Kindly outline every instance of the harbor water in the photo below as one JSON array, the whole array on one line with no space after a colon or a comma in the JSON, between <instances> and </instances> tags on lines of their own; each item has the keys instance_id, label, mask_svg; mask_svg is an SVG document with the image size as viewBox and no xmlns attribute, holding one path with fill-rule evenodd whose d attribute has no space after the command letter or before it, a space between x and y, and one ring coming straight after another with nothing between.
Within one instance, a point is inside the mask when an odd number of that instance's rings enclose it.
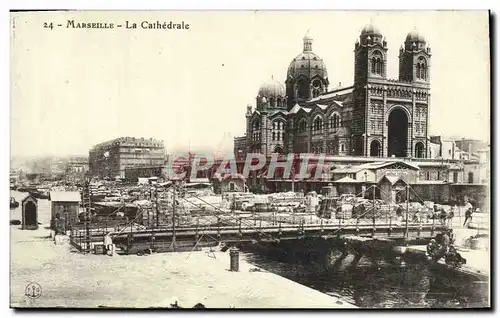
<instances>
[{"instance_id":1,"label":"harbor water","mask_svg":"<svg viewBox=\"0 0 500 318\"><path fill-rule=\"evenodd\" d=\"M281 253L261 255L253 252L244 254L247 260L256 266L327 294L339 297L350 303L363 308L445 308L488 307L488 282L481 282L474 278L461 275L448 269L445 273L429 268L427 264L408 264L403 267L380 261L375 265L368 259L363 257L354 268L350 263L352 259L348 257L338 264L331 266L326 270L320 270L309 261L300 259L293 255L288 255Z\"/></svg>"}]
</instances>

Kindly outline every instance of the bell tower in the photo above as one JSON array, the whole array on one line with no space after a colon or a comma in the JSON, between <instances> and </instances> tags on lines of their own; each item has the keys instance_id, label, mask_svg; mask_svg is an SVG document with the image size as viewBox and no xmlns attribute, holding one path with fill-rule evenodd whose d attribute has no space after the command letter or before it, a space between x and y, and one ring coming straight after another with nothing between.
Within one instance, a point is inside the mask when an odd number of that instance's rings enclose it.
<instances>
[{"instance_id":1,"label":"bell tower","mask_svg":"<svg viewBox=\"0 0 500 318\"><path fill-rule=\"evenodd\" d=\"M363 29L358 40L356 40L354 54L355 52L355 76L354 80L355 86L358 85L362 86L366 84L370 78L378 78L387 79L387 42L380 32L373 24L369 24L363 28Z\"/></svg>"},{"instance_id":2,"label":"bell tower","mask_svg":"<svg viewBox=\"0 0 500 318\"><path fill-rule=\"evenodd\" d=\"M431 50L430 46L427 46L426 39L415 29L406 36L404 45L400 47L399 56L399 80L407 82L416 82L424 84L428 84L430 81L430 72Z\"/></svg>"},{"instance_id":3,"label":"bell tower","mask_svg":"<svg viewBox=\"0 0 500 318\"><path fill-rule=\"evenodd\" d=\"M354 69L354 83L353 100L354 98L352 128L351 132L352 136L352 149L348 152L352 155L362 156L366 155L366 146L368 135L368 127L369 117L368 110L370 98L369 93L369 88L370 82L387 79L387 42L378 28L371 23L364 27L358 39L356 40L354 52L355 56Z\"/></svg>"}]
</instances>

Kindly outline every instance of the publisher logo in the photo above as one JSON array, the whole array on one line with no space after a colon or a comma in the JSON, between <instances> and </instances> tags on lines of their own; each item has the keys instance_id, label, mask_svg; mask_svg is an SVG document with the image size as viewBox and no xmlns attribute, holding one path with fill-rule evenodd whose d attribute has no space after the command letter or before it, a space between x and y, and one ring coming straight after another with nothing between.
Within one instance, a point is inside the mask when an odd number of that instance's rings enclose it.
<instances>
[{"instance_id":1,"label":"publisher logo","mask_svg":"<svg viewBox=\"0 0 500 318\"><path fill-rule=\"evenodd\" d=\"M25 289L25 295L29 298L34 299L39 298L42 294L42 290L41 286L37 283L31 282L33 283L28 284Z\"/></svg>"}]
</instances>

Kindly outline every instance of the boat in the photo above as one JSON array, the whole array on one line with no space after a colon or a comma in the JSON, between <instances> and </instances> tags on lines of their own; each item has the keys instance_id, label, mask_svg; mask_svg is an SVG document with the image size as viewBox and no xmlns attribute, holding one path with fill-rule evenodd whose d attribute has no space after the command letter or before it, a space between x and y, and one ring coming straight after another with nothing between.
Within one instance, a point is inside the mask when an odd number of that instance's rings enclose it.
<instances>
[{"instance_id":1,"label":"boat","mask_svg":"<svg viewBox=\"0 0 500 318\"><path fill-rule=\"evenodd\" d=\"M10 208L17 208L19 206L19 202L16 201L14 197L11 197L10 200Z\"/></svg>"}]
</instances>

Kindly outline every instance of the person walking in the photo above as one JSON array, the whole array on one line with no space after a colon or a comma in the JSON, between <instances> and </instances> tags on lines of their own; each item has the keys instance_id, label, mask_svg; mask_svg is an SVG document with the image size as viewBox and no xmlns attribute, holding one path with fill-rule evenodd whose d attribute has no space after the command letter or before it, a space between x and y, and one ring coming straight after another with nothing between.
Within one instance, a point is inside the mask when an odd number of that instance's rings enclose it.
<instances>
[{"instance_id":1,"label":"person walking","mask_svg":"<svg viewBox=\"0 0 500 318\"><path fill-rule=\"evenodd\" d=\"M469 201L468 203L467 201L466 206L465 219L463 225L464 227L469 221L469 224L472 220L473 207L472 206Z\"/></svg>"}]
</instances>

